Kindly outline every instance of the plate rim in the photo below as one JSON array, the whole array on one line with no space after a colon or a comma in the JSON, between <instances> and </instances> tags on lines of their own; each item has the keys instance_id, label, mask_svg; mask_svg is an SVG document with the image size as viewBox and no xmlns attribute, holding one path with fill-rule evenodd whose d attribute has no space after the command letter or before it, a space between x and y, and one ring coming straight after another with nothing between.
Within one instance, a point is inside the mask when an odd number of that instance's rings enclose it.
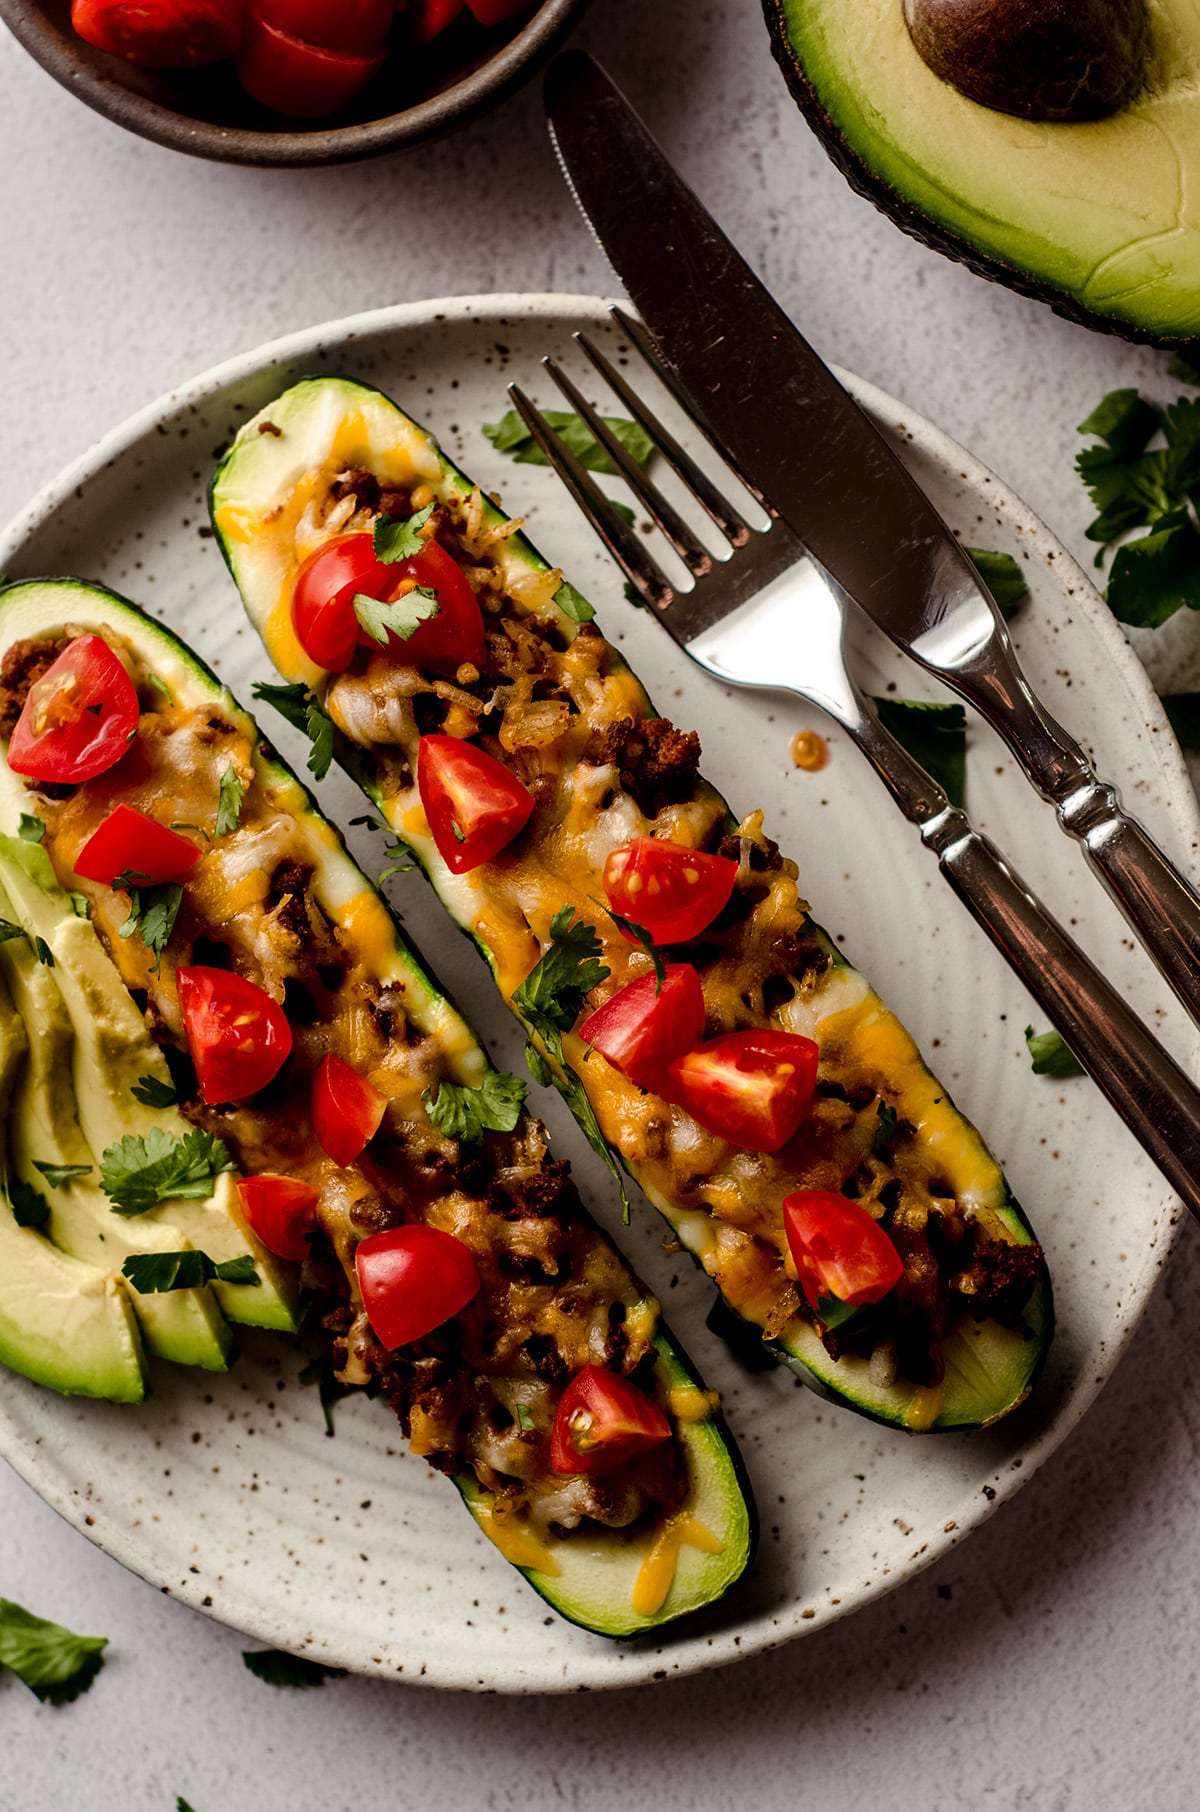
<instances>
[{"instance_id":1,"label":"plate rim","mask_svg":"<svg viewBox=\"0 0 1200 1812\"><path fill-rule=\"evenodd\" d=\"M736 1621L708 1636L665 1635L666 1648L647 1641L624 1646L628 1667L588 1682L585 1661L567 1677L510 1683L445 1665L424 1669L419 1683L449 1689L531 1694L624 1688L709 1670L769 1650L825 1627L917 1576L1008 1502L1072 1433L1110 1377L1135 1332L1186 1216L1165 1182L1159 1236L1153 1248L1145 1246L1135 1291L1125 1295L1120 1317L1108 1327L1102 1360L1047 1422L1021 1446L1021 1465L1005 1467L968 1529L951 1527L920 1556L868 1586L844 1592L840 1605L801 1613L799 1601L782 1617L743 1634ZM567 316L607 322L608 299L589 294L520 291L456 296L388 305L290 332L221 361L158 396L113 426L49 480L0 532L0 571L49 515L67 503L74 492L171 417L274 365L314 355L327 345L436 324L505 324L505 315L545 320L548 332ZM1177 833L1194 851L1200 843L1200 806L1180 748L1142 663L1082 568L1029 506L992 470L927 418L868 381L832 366L857 401L888 425L902 425L909 445L1001 504L1007 523L1021 525L1026 546L1050 569L1121 680L1140 724L1154 731L1152 763L1162 777L1165 804ZM203 1588L154 1566L152 1549L115 1515L92 1517L87 1504L35 1441L31 1452L0 1402L0 1454L52 1509L120 1564L180 1602L256 1640L298 1651L295 1623L282 1608L236 1615L202 1603ZM396 1678L364 1649L361 1655L333 1655L337 1663L365 1676ZM1200 1074L1200 1036L1196 1032L1184 1065Z\"/></svg>"}]
</instances>

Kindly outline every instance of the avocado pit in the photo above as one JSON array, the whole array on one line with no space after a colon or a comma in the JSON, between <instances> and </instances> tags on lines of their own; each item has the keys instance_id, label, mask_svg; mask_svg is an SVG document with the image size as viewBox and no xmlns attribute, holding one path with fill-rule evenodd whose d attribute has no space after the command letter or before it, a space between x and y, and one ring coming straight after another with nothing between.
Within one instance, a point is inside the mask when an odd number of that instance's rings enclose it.
<instances>
[{"instance_id":1,"label":"avocado pit","mask_svg":"<svg viewBox=\"0 0 1200 1812\"><path fill-rule=\"evenodd\" d=\"M1046 121L1084 121L1104 118L1129 106L1143 87L1150 44L1150 27L1145 0L904 0L904 19L917 53L934 73L967 97L986 107L1021 118Z\"/></svg>"}]
</instances>

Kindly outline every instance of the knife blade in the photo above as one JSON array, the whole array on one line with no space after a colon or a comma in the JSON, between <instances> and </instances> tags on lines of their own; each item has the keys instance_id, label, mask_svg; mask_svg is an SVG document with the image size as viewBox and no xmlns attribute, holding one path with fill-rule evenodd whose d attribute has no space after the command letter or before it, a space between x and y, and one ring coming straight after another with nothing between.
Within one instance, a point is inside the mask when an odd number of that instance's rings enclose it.
<instances>
[{"instance_id":1,"label":"knife blade","mask_svg":"<svg viewBox=\"0 0 1200 1812\"><path fill-rule=\"evenodd\" d=\"M1082 748L1039 703L1020 672L1006 627L967 556L886 439L825 365L674 168L627 100L587 52L561 54L546 75L546 103L554 147L578 204L675 376L732 462L772 512L784 519L824 570L902 650L970 701L1003 736L1038 790L1055 805L1061 826L1078 839L1096 873L1192 1017L1200 1024L1200 898L1145 830L1124 812L1114 787L1098 778Z\"/></svg>"}]
</instances>

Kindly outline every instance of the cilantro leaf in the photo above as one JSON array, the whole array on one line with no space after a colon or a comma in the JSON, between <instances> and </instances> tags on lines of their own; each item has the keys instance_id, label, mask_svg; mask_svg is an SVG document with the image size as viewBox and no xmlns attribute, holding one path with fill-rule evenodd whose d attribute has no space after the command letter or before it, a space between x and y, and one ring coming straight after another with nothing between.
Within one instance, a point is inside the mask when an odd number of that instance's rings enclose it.
<instances>
[{"instance_id":1,"label":"cilantro leaf","mask_svg":"<svg viewBox=\"0 0 1200 1812\"><path fill-rule=\"evenodd\" d=\"M594 926L585 920L574 923L575 907L565 904L555 915L550 927L551 944L513 994L513 1005L529 1029L540 1035L552 1055L562 1062L561 1032L572 1029L583 1009L587 994L612 973L601 960L602 946Z\"/></svg>"},{"instance_id":2,"label":"cilantro leaf","mask_svg":"<svg viewBox=\"0 0 1200 1812\"><path fill-rule=\"evenodd\" d=\"M50 1207L44 1196L35 1188L14 1174L7 1179L6 1188L13 1217L18 1226L38 1228L44 1226L50 1218Z\"/></svg>"},{"instance_id":3,"label":"cilantro leaf","mask_svg":"<svg viewBox=\"0 0 1200 1812\"><path fill-rule=\"evenodd\" d=\"M199 1288L215 1280L232 1284L257 1285L261 1282L250 1254L217 1263L201 1250L191 1249L177 1252L134 1254L127 1256L122 1265L122 1273L139 1294L163 1293L180 1289Z\"/></svg>"},{"instance_id":4,"label":"cilantro leaf","mask_svg":"<svg viewBox=\"0 0 1200 1812\"><path fill-rule=\"evenodd\" d=\"M1084 1074L1082 1067L1061 1036L1056 1030L1051 1029L1041 1033L1034 1033L1032 1026L1026 1026L1024 1035L1031 1060L1032 1073L1059 1078L1066 1078Z\"/></svg>"},{"instance_id":5,"label":"cilantro leaf","mask_svg":"<svg viewBox=\"0 0 1200 1812\"><path fill-rule=\"evenodd\" d=\"M345 1670L317 1662L305 1657L297 1657L277 1648L258 1651L243 1651L244 1666L257 1678L273 1687L309 1688L322 1686L327 1679L343 1677Z\"/></svg>"},{"instance_id":6,"label":"cilantro leaf","mask_svg":"<svg viewBox=\"0 0 1200 1812\"><path fill-rule=\"evenodd\" d=\"M1114 555L1106 597L1114 615L1123 623L1150 628L1158 627L1183 607L1200 608L1200 538L1185 508L1158 517L1153 528L1123 545Z\"/></svg>"},{"instance_id":7,"label":"cilantro leaf","mask_svg":"<svg viewBox=\"0 0 1200 1812\"><path fill-rule=\"evenodd\" d=\"M236 828L239 822L245 788L231 760L226 766L219 780L218 808L214 829L216 837L227 834Z\"/></svg>"},{"instance_id":8,"label":"cilantro leaf","mask_svg":"<svg viewBox=\"0 0 1200 1812\"><path fill-rule=\"evenodd\" d=\"M941 786L953 805L962 806L965 791L966 725L965 709L959 704L904 700L878 696L875 700L880 721Z\"/></svg>"},{"instance_id":9,"label":"cilantro leaf","mask_svg":"<svg viewBox=\"0 0 1200 1812\"><path fill-rule=\"evenodd\" d=\"M36 934L33 941L39 963L50 968L55 967L55 959L53 953L44 938Z\"/></svg>"},{"instance_id":10,"label":"cilantro leaf","mask_svg":"<svg viewBox=\"0 0 1200 1812\"><path fill-rule=\"evenodd\" d=\"M19 937L27 937L28 935L23 926L0 918L0 943Z\"/></svg>"},{"instance_id":11,"label":"cilantro leaf","mask_svg":"<svg viewBox=\"0 0 1200 1812\"><path fill-rule=\"evenodd\" d=\"M56 1623L39 1618L11 1600L0 1598L0 1665L13 1671L42 1703L65 1704L89 1688L103 1665L102 1651L107 1645L107 1638L83 1637Z\"/></svg>"},{"instance_id":12,"label":"cilantro leaf","mask_svg":"<svg viewBox=\"0 0 1200 1812\"><path fill-rule=\"evenodd\" d=\"M880 1099L878 1104L877 1123L873 1137L873 1154L882 1161L890 1161L892 1154L892 1143L897 1130L898 1118L896 1110L889 1104Z\"/></svg>"},{"instance_id":13,"label":"cilantro leaf","mask_svg":"<svg viewBox=\"0 0 1200 1812\"><path fill-rule=\"evenodd\" d=\"M58 1189L73 1178L90 1175L94 1166L88 1164L64 1164L60 1165L44 1161L32 1160L33 1167L43 1175L52 1189Z\"/></svg>"},{"instance_id":14,"label":"cilantro leaf","mask_svg":"<svg viewBox=\"0 0 1200 1812\"><path fill-rule=\"evenodd\" d=\"M194 1808L181 1795L177 1795L175 1812L194 1812Z\"/></svg>"},{"instance_id":15,"label":"cilantro leaf","mask_svg":"<svg viewBox=\"0 0 1200 1812\"><path fill-rule=\"evenodd\" d=\"M395 563L415 556L423 551L427 541L418 531L427 523L436 505L432 502L405 520L381 516L376 519L373 534L373 548L376 559L384 564Z\"/></svg>"},{"instance_id":16,"label":"cilantro leaf","mask_svg":"<svg viewBox=\"0 0 1200 1812\"><path fill-rule=\"evenodd\" d=\"M1028 587L1018 562L1011 554L970 547L966 547L965 551L986 585L1002 615L1007 619L1028 596Z\"/></svg>"},{"instance_id":17,"label":"cilantro leaf","mask_svg":"<svg viewBox=\"0 0 1200 1812\"><path fill-rule=\"evenodd\" d=\"M521 1432L533 1432L535 1428L535 1423L532 1413L527 1404L519 1400L515 1406L516 1421Z\"/></svg>"},{"instance_id":18,"label":"cilantro leaf","mask_svg":"<svg viewBox=\"0 0 1200 1812\"><path fill-rule=\"evenodd\" d=\"M381 647L387 647L392 633L404 641L410 640L422 623L441 613L436 592L427 587L415 586L390 602L373 598L362 592L354 594L353 608L356 619L366 634Z\"/></svg>"},{"instance_id":19,"label":"cilantro leaf","mask_svg":"<svg viewBox=\"0 0 1200 1812\"><path fill-rule=\"evenodd\" d=\"M71 892L68 896L74 915L85 920L90 917L87 896L78 892Z\"/></svg>"},{"instance_id":20,"label":"cilantro leaf","mask_svg":"<svg viewBox=\"0 0 1200 1812\"><path fill-rule=\"evenodd\" d=\"M553 602L571 619L580 625L593 620L595 615L594 607L574 586L565 580L554 595Z\"/></svg>"},{"instance_id":21,"label":"cilantro leaf","mask_svg":"<svg viewBox=\"0 0 1200 1812\"><path fill-rule=\"evenodd\" d=\"M173 1084L148 1074L138 1078L131 1088L131 1092L135 1099L143 1104L156 1109L163 1109L176 1105L180 1099L180 1092Z\"/></svg>"},{"instance_id":22,"label":"cilantro leaf","mask_svg":"<svg viewBox=\"0 0 1200 1812\"><path fill-rule=\"evenodd\" d=\"M619 476L617 469L578 414L545 409L544 417L586 468L595 471ZM483 426L483 433L499 452L510 454L517 463L544 465L549 463L517 412L509 410L498 423ZM649 436L634 422L621 417L602 417L614 435L639 464L645 467L655 450Z\"/></svg>"},{"instance_id":23,"label":"cilantro leaf","mask_svg":"<svg viewBox=\"0 0 1200 1812\"><path fill-rule=\"evenodd\" d=\"M1077 431L1100 439L1116 459L1127 459L1141 453L1159 426L1159 412L1140 397L1136 389L1128 388L1108 393L1079 427Z\"/></svg>"},{"instance_id":24,"label":"cilantro leaf","mask_svg":"<svg viewBox=\"0 0 1200 1812\"><path fill-rule=\"evenodd\" d=\"M162 1201L176 1198L203 1199L211 1195L213 1182L220 1173L236 1168L224 1141L199 1128L176 1139L160 1128L153 1128L146 1136L127 1134L101 1154L100 1181L116 1212L130 1218L147 1212Z\"/></svg>"},{"instance_id":25,"label":"cilantro leaf","mask_svg":"<svg viewBox=\"0 0 1200 1812\"><path fill-rule=\"evenodd\" d=\"M381 885L398 873L412 871L417 865L414 852L404 840L397 837L393 843L386 847L384 853L389 865L382 870L377 878L377 885Z\"/></svg>"},{"instance_id":26,"label":"cilantro leaf","mask_svg":"<svg viewBox=\"0 0 1200 1812\"><path fill-rule=\"evenodd\" d=\"M252 689L254 697L270 704L290 723L308 736L311 746L306 766L318 781L326 777L332 761L334 746L334 726L323 706L303 683L276 684L256 682Z\"/></svg>"},{"instance_id":27,"label":"cilantro leaf","mask_svg":"<svg viewBox=\"0 0 1200 1812\"><path fill-rule=\"evenodd\" d=\"M39 817L27 813L21 812L19 819L18 836L23 842L41 842L44 837L46 828L44 821Z\"/></svg>"},{"instance_id":28,"label":"cilantro leaf","mask_svg":"<svg viewBox=\"0 0 1200 1812\"><path fill-rule=\"evenodd\" d=\"M1124 543L1114 558L1105 597L1118 620L1139 627L1158 627L1183 607L1200 608L1200 538L1193 521L1200 481L1200 399L1181 397L1161 411L1129 389L1110 393L1081 426L1080 432L1096 435L1103 444L1082 449L1075 464L1098 512L1085 533L1101 545L1096 564L1101 564L1106 546L1137 527L1149 532ZM1146 450L1159 432L1164 444Z\"/></svg>"},{"instance_id":29,"label":"cilantro leaf","mask_svg":"<svg viewBox=\"0 0 1200 1812\"><path fill-rule=\"evenodd\" d=\"M478 1086L459 1085L443 1080L438 1082L436 1098L428 1088L422 1095L431 1122L448 1138L455 1140L461 1145L480 1145L486 1130L511 1131L517 1124L527 1091L524 1081L510 1073L489 1071Z\"/></svg>"},{"instance_id":30,"label":"cilantro leaf","mask_svg":"<svg viewBox=\"0 0 1200 1812\"><path fill-rule=\"evenodd\" d=\"M178 883L167 883L130 891L130 914L119 930L119 937L128 938L138 931L146 948L154 954L153 972L158 973L162 953L171 935L183 896L183 886Z\"/></svg>"}]
</instances>

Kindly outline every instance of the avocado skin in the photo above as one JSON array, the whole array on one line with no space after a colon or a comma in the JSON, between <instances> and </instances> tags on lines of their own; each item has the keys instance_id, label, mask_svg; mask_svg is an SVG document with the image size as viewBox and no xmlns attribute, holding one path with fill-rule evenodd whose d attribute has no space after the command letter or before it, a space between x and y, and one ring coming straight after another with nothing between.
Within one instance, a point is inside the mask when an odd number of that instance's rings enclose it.
<instances>
[{"instance_id":1,"label":"avocado skin","mask_svg":"<svg viewBox=\"0 0 1200 1812\"><path fill-rule=\"evenodd\" d=\"M905 21L917 51L931 70L971 99L991 109L1032 120L1075 121L1102 119L1130 105L1143 85L1150 38L1144 0L904 0Z\"/></svg>"},{"instance_id":2,"label":"avocado skin","mask_svg":"<svg viewBox=\"0 0 1200 1812\"><path fill-rule=\"evenodd\" d=\"M980 248L943 226L869 168L841 133L809 78L789 36L785 0L762 0L773 55L796 105L851 188L881 210L906 234L986 279L1047 305L1055 314L1075 324L1133 342L1194 357L1200 346L1200 334L1173 334L1126 319L1089 309L1063 290Z\"/></svg>"}]
</instances>

